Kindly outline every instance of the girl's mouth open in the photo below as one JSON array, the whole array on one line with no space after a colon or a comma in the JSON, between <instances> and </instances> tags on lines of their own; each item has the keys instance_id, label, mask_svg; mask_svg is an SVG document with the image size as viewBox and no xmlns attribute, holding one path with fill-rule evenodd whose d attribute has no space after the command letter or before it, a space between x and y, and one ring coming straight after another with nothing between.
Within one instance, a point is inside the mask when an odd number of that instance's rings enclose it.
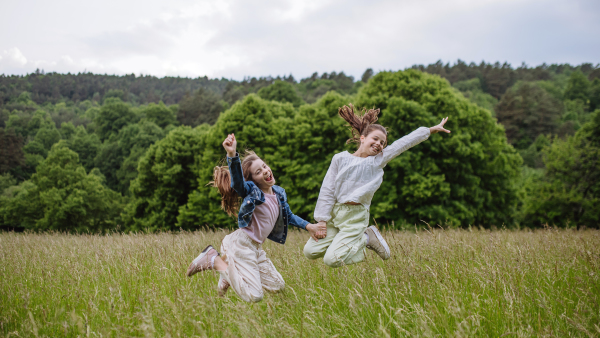
<instances>
[{"instance_id":1,"label":"girl's mouth open","mask_svg":"<svg viewBox=\"0 0 600 338\"><path fill-rule=\"evenodd\" d=\"M271 182L273 179L272 173L270 173L266 176L265 181L267 182Z\"/></svg>"}]
</instances>

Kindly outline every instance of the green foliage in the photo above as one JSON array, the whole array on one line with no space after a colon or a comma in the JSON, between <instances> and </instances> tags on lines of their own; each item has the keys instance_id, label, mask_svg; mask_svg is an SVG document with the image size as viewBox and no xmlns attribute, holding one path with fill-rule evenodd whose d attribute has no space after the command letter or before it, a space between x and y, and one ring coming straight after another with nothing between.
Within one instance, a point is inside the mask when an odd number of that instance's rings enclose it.
<instances>
[{"instance_id":1,"label":"green foliage","mask_svg":"<svg viewBox=\"0 0 600 338\"><path fill-rule=\"evenodd\" d=\"M87 172L89 172L95 167L94 160L102 144L97 134L93 133L88 133L86 129L82 126L79 126L76 130L76 132L68 142L68 147L79 155L79 160Z\"/></svg>"},{"instance_id":2,"label":"green foliage","mask_svg":"<svg viewBox=\"0 0 600 338\"><path fill-rule=\"evenodd\" d=\"M590 85L589 81L585 75L580 71L575 71L570 76L565 90L564 97L571 100L582 99L585 103L588 99L589 89Z\"/></svg>"},{"instance_id":3,"label":"green foliage","mask_svg":"<svg viewBox=\"0 0 600 338\"><path fill-rule=\"evenodd\" d=\"M595 78L592 83L590 87L589 106L590 111L595 111L596 109L600 109L600 78Z\"/></svg>"},{"instance_id":4,"label":"green foliage","mask_svg":"<svg viewBox=\"0 0 600 338\"><path fill-rule=\"evenodd\" d=\"M575 135L564 140L554 139L552 145L545 150L545 156L544 160L546 168L544 175L538 180L534 180L527 186L528 198L524 200L523 213L523 224L538 226L542 224L561 225L561 226L570 225L594 227L600 227L600 110L595 112L591 121L583 126Z\"/></svg>"},{"instance_id":5,"label":"green foliage","mask_svg":"<svg viewBox=\"0 0 600 338\"><path fill-rule=\"evenodd\" d=\"M311 103L315 102L326 93L333 90L343 94L354 94L356 91L363 83L356 85L352 76L348 76L341 72L339 74L335 72L328 73L324 73L319 77L318 73L315 72L310 78L302 79L298 85L298 89L305 101Z\"/></svg>"},{"instance_id":6,"label":"green foliage","mask_svg":"<svg viewBox=\"0 0 600 338\"><path fill-rule=\"evenodd\" d=\"M125 195L128 192L131 179L135 178L137 174L137 162L140 156L155 142L163 138L164 134L163 130L154 123L147 120L143 120L135 124L130 124L120 129L117 135L113 135L98 148L98 152L94 160L95 167L99 168L106 179L106 185L112 189L120 192ZM124 162L128 162L126 166L122 166Z\"/></svg>"},{"instance_id":7,"label":"green foliage","mask_svg":"<svg viewBox=\"0 0 600 338\"><path fill-rule=\"evenodd\" d=\"M61 138L67 140L71 140L76 133L77 131L76 127L70 122L63 122L61 125L60 132Z\"/></svg>"},{"instance_id":8,"label":"green foliage","mask_svg":"<svg viewBox=\"0 0 600 338\"><path fill-rule=\"evenodd\" d=\"M85 170L79 163L77 154L67 148L65 142L53 146L48 156L37 168L36 172L29 181L24 182L8 196L3 196L0 213L4 223L8 225L20 225L32 230L50 230L88 232L94 232L106 230L115 227L122 206L120 195L102 186L99 176L86 174Z\"/></svg>"},{"instance_id":9,"label":"green foliage","mask_svg":"<svg viewBox=\"0 0 600 338\"><path fill-rule=\"evenodd\" d=\"M483 108L487 109L495 116L494 108L498 101L497 99L482 90L479 78L475 78L470 80L460 81L453 84L453 87L457 89L467 98L472 102Z\"/></svg>"},{"instance_id":10,"label":"green foliage","mask_svg":"<svg viewBox=\"0 0 600 338\"><path fill-rule=\"evenodd\" d=\"M129 189L130 183L137 175L138 160L152 144L163 138L165 134L161 128L151 121L143 120L136 124L126 126L119 132L118 139L118 146L124 159L116 173L118 185L118 191L124 194L128 193Z\"/></svg>"},{"instance_id":11,"label":"green foliage","mask_svg":"<svg viewBox=\"0 0 600 338\"><path fill-rule=\"evenodd\" d=\"M17 180L9 173L3 173L5 174L0 174L0 195L2 195L4 191L8 188L17 184Z\"/></svg>"},{"instance_id":12,"label":"green foliage","mask_svg":"<svg viewBox=\"0 0 600 338\"><path fill-rule=\"evenodd\" d=\"M105 177L105 182L106 186L113 190L119 190L119 183L117 173L125 157L123 153L123 149L119 147L118 141L118 137L115 135L101 144L94 159L94 168L98 168Z\"/></svg>"},{"instance_id":13,"label":"green foliage","mask_svg":"<svg viewBox=\"0 0 600 338\"><path fill-rule=\"evenodd\" d=\"M35 140L33 140L23 147L23 149L26 154L35 155L39 155L43 157L44 159L47 155L48 151L44 146L43 144Z\"/></svg>"},{"instance_id":14,"label":"green foliage","mask_svg":"<svg viewBox=\"0 0 600 338\"><path fill-rule=\"evenodd\" d=\"M523 159L523 164L531 168L543 168L544 166L542 155L543 154L543 150L551 144L551 142L549 138L542 134L540 134L532 144L528 148L519 150L520 155Z\"/></svg>"},{"instance_id":15,"label":"green foliage","mask_svg":"<svg viewBox=\"0 0 600 338\"><path fill-rule=\"evenodd\" d=\"M22 148L23 146L23 139L20 135L15 135L14 130L10 130L6 131L0 127L0 173L4 173L8 171L18 167L24 163L24 156Z\"/></svg>"},{"instance_id":16,"label":"green foliage","mask_svg":"<svg viewBox=\"0 0 600 338\"><path fill-rule=\"evenodd\" d=\"M212 124L216 121L223 109L223 106L218 95L212 91L201 88L192 95L194 96L185 96L179 105L179 109L177 115L177 119L182 125L186 125L194 127L204 123Z\"/></svg>"},{"instance_id":17,"label":"green foliage","mask_svg":"<svg viewBox=\"0 0 600 338\"><path fill-rule=\"evenodd\" d=\"M99 102L103 98L117 97L128 101L133 104L145 104L162 101L169 105L180 102L187 92L193 92L202 87L220 93L231 80L223 79L209 79L205 76L196 78L168 77L159 78L152 76L144 76L131 74L118 76L86 73L70 74L46 73L34 73L24 76L0 76L0 101L15 103L21 95L27 95L29 100L39 104L48 103L90 101Z\"/></svg>"},{"instance_id":18,"label":"green foliage","mask_svg":"<svg viewBox=\"0 0 600 338\"><path fill-rule=\"evenodd\" d=\"M18 111L13 111L9 116L6 125L6 130L12 130L16 134L21 136L25 138L29 136L28 123L30 117L25 113Z\"/></svg>"},{"instance_id":19,"label":"green foliage","mask_svg":"<svg viewBox=\"0 0 600 338\"><path fill-rule=\"evenodd\" d=\"M531 68L524 64L517 69L513 69L510 64L497 62L493 64L482 62L478 64L473 63L467 64L459 59L453 66L448 63L444 65L441 61L426 66L420 65L415 65L411 68L438 75L445 78L452 84L458 82L476 78L480 79L481 87L483 91L498 99L512 86L519 81L533 82L542 81L551 81L556 84L561 88L560 96L562 96L562 90L566 85L569 76L575 71L579 71L586 75L591 76L600 72L600 68L595 67L591 64L582 64L578 66L574 66L567 64L554 64L550 65L544 64Z\"/></svg>"},{"instance_id":20,"label":"green foliage","mask_svg":"<svg viewBox=\"0 0 600 338\"><path fill-rule=\"evenodd\" d=\"M161 101L159 104L150 103L147 107L143 108L141 112L144 117L149 121L153 122L161 128L164 128L169 125L177 125L176 113L172 110L165 106Z\"/></svg>"},{"instance_id":21,"label":"green foliage","mask_svg":"<svg viewBox=\"0 0 600 338\"><path fill-rule=\"evenodd\" d=\"M42 145L45 150L49 151L55 143L57 143L61 138L60 133L55 126L53 122L49 124L44 126L40 128L37 132L35 136L34 141Z\"/></svg>"},{"instance_id":22,"label":"green foliage","mask_svg":"<svg viewBox=\"0 0 600 338\"><path fill-rule=\"evenodd\" d=\"M358 94L357 105L382 108L380 123L390 128L389 138L391 142L421 126L431 126L437 124L443 117L450 116L447 126L453 133L432 135L429 140L417 146L390 162L386 168L383 183L374 198L370 215L378 219L415 224L423 220L435 224L474 225L509 224L513 222L511 213L517 201L512 181L518 176L518 169L522 160L512 147L507 144L502 127L495 123L489 112L470 103L452 90L444 79L411 70L401 72L380 72Z\"/></svg>"},{"instance_id":23,"label":"green foliage","mask_svg":"<svg viewBox=\"0 0 600 338\"><path fill-rule=\"evenodd\" d=\"M499 121L505 128L508 141L516 147L520 149L525 149L541 134L548 134L553 133L556 129L558 124L558 120L562 112L562 105L544 90L534 83L524 82L508 90L496 106L496 115Z\"/></svg>"},{"instance_id":24,"label":"green foliage","mask_svg":"<svg viewBox=\"0 0 600 338\"><path fill-rule=\"evenodd\" d=\"M575 134L576 131L580 129L582 125L586 123L590 119L590 114L588 111L588 106L580 99L572 100L564 100L564 111L561 117L560 121L560 125L556 131L556 134L561 137Z\"/></svg>"},{"instance_id":25,"label":"green foliage","mask_svg":"<svg viewBox=\"0 0 600 338\"><path fill-rule=\"evenodd\" d=\"M119 131L122 128L128 124L137 122L138 118L129 105L116 98L112 98L105 101L94 121L96 125L96 131L101 141L108 139L112 135L116 135Z\"/></svg>"},{"instance_id":26,"label":"green foliage","mask_svg":"<svg viewBox=\"0 0 600 338\"><path fill-rule=\"evenodd\" d=\"M28 104L32 104L33 102L31 99L31 93L25 91L21 93L15 100L16 103Z\"/></svg>"},{"instance_id":27,"label":"green foliage","mask_svg":"<svg viewBox=\"0 0 600 338\"><path fill-rule=\"evenodd\" d=\"M138 163L138 176L131 184L132 199L123 215L125 224L128 229L136 231L143 230L153 231L158 230L168 230L177 228L177 217L179 208L187 203L189 194L198 187L198 167L195 158L205 150L205 143L202 136L208 130L204 124L194 129L186 126L179 127L171 131L167 136L150 147ZM204 211L198 210L199 214Z\"/></svg>"},{"instance_id":28,"label":"green foliage","mask_svg":"<svg viewBox=\"0 0 600 338\"><path fill-rule=\"evenodd\" d=\"M103 98L105 100L111 98L117 98L120 100L125 100L125 92L124 94L123 90L117 89L109 89L106 93Z\"/></svg>"},{"instance_id":29,"label":"green foliage","mask_svg":"<svg viewBox=\"0 0 600 338\"><path fill-rule=\"evenodd\" d=\"M543 89L549 94L557 100L562 101L563 101L564 97L564 91L563 84L558 81L555 80L551 81L547 80L549 81L537 81L535 82L539 87Z\"/></svg>"},{"instance_id":30,"label":"green foliage","mask_svg":"<svg viewBox=\"0 0 600 338\"><path fill-rule=\"evenodd\" d=\"M296 108L304 103L303 101L296 91L295 86L288 82L278 80L268 87L264 87L258 91L258 95L262 98L266 100L276 101L284 103L292 103Z\"/></svg>"},{"instance_id":31,"label":"green foliage","mask_svg":"<svg viewBox=\"0 0 600 338\"><path fill-rule=\"evenodd\" d=\"M473 91L477 91L481 90L480 78L474 78L469 80L459 81L453 84L453 87L457 89L462 92Z\"/></svg>"},{"instance_id":32,"label":"green foliage","mask_svg":"<svg viewBox=\"0 0 600 338\"><path fill-rule=\"evenodd\" d=\"M50 128L55 125L50 116L46 111L40 110L36 110L33 114L26 112L14 110L10 115L5 128L14 130L15 133L25 138L34 137L40 129L45 127Z\"/></svg>"}]
</instances>

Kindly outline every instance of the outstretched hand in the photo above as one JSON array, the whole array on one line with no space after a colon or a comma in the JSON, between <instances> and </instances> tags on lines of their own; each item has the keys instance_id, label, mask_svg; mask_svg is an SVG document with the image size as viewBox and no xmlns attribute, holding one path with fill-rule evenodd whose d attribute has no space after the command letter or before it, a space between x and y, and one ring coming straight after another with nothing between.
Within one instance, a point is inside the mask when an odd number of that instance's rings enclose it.
<instances>
[{"instance_id":1,"label":"outstretched hand","mask_svg":"<svg viewBox=\"0 0 600 338\"><path fill-rule=\"evenodd\" d=\"M227 156L230 157L235 157L236 153L237 141L234 134L232 133L227 136L227 137L223 142L223 146L227 152Z\"/></svg>"},{"instance_id":2,"label":"outstretched hand","mask_svg":"<svg viewBox=\"0 0 600 338\"><path fill-rule=\"evenodd\" d=\"M318 239L324 238L326 235L326 222L320 222L316 224L307 224L306 228L310 235L314 240L318 242Z\"/></svg>"},{"instance_id":3,"label":"outstretched hand","mask_svg":"<svg viewBox=\"0 0 600 338\"><path fill-rule=\"evenodd\" d=\"M433 127L429 128L430 129L430 133L433 134L440 132L443 132L450 133L452 132L444 128L444 124L447 122L448 118L447 116L446 118L442 119L441 123Z\"/></svg>"}]
</instances>

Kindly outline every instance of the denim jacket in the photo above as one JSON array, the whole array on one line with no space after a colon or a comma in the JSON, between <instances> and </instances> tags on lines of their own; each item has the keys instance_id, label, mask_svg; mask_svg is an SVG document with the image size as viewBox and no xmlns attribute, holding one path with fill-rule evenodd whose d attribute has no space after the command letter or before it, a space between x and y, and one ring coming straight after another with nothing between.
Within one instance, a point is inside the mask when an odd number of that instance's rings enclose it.
<instances>
[{"instance_id":1,"label":"denim jacket","mask_svg":"<svg viewBox=\"0 0 600 338\"><path fill-rule=\"evenodd\" d=\"M241 204L238 216L238 224L239 228L246 228L250 223L256 205L262 205L265 201L264 192L260 189L251 181L248 182L244 180L240 159L237 153L233 158L227 157L227 161L231 177L231 186L243 200ZM279 204L279 216L273 229L267 238L281 244L285 243L287 235L287 226L292 225L306 230L306 226L309 222L293 214L287 202L287 197L284 189L274 184L272 188L278 198Z\"/></svg>"}]
</instances>

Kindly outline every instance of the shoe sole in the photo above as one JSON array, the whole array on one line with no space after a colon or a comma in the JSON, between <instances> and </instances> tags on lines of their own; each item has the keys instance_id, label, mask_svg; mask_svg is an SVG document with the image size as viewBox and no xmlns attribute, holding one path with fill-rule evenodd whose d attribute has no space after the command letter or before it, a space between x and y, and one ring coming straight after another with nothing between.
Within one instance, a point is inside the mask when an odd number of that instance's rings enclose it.
<instances>
[{"instance_id":1,"label":"shoe sole","mask_svg":"<svg viewBox=\"0 0 600 338\"><path fill-rule=\"evenodd\" d=\"M378 230L376 226L370 226L371 230L373 231L380 243L382 243L383 246L386 252L386 258L382 257L383 260L386 260L390 258L391 254L389 247L387 243Z\"/></svg>"},{"instance_id":2,"label":"shoe sole","mask_svg":"<svg viewBox=\"0 0 600 338\"><path fill-rule=\"evenodd\" d=\"M188 268L186 275L189 277L190 277L197 272L193 272L195 269L192 268L195 266L194 261L202 259L207 254L210 249L215 249L211 246L213 245L208 245L200 254L199 256L194 259Z\"/></svg>"}]
</instances>

